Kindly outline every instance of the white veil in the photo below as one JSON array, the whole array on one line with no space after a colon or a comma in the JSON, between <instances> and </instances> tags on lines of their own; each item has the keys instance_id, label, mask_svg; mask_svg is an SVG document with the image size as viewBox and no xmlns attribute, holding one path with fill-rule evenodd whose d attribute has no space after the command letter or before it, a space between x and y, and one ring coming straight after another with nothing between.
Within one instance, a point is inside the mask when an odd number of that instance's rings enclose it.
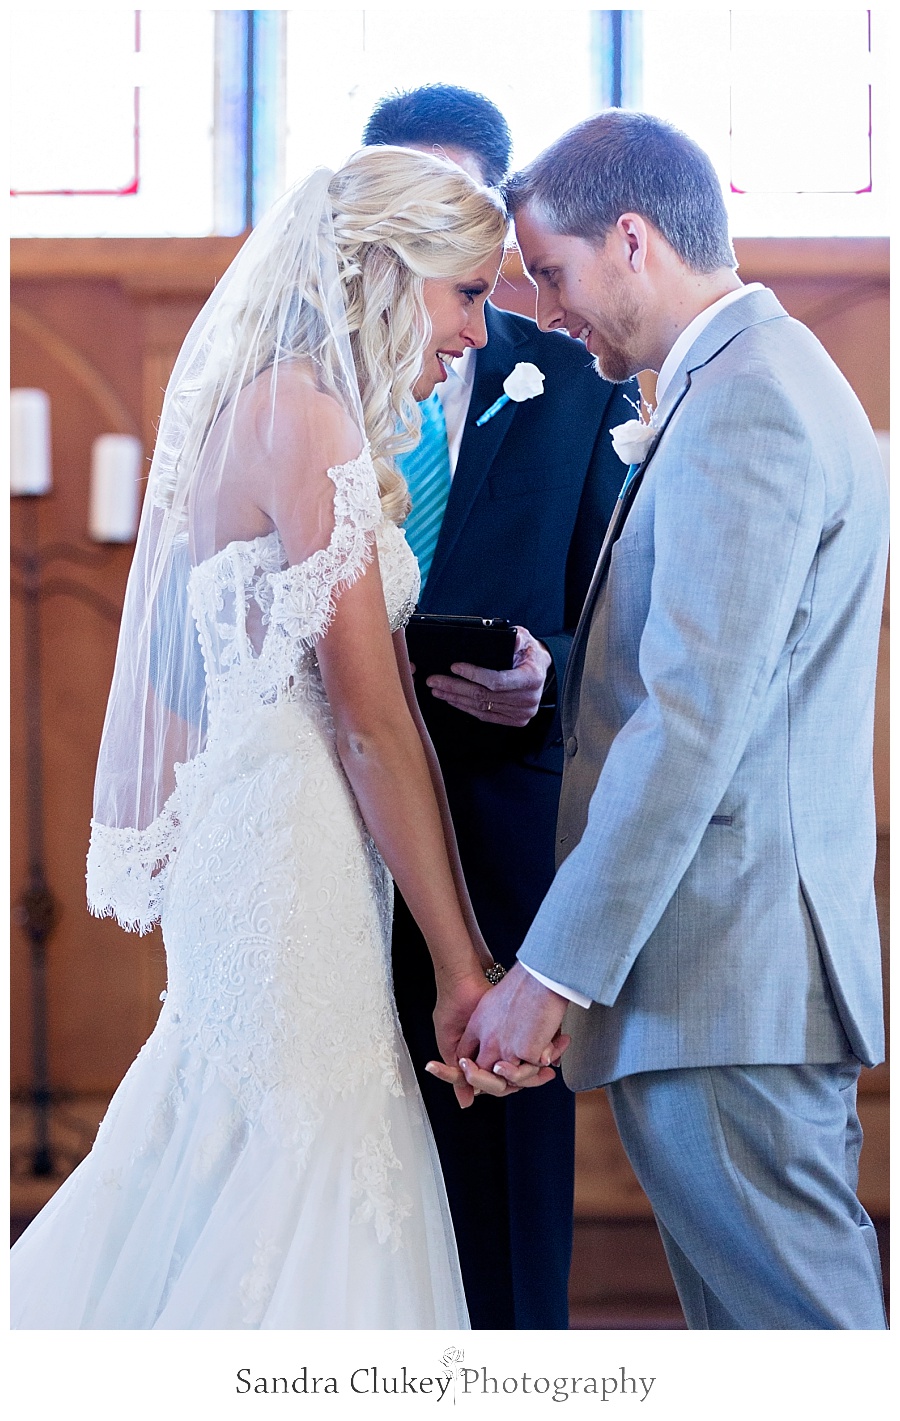
<instances>
[{"instance_id":1,"label":"white veil","mask_svg":"<svg viewBox=\"0 0 900 1421\"><path fill-rule=\"evenodd\" d=\"M170 857L177 845L179 814L176 768L188 764L205 748L208 690L187 588L190 571L220 547L220 490L240 396L254 380L268 402L269 434L275 428L277 383L289 377L284 362L301 360L318 390L332 396L359 433L359 449L365 442L365 427L346 314L329 194L330 171L320 168L281 199L252 232L192 326L179 355L166 392L124 604L114 673L99 753L87 870L88 903L92 913L116 916L122 925L143 932L158 918Z\"/></svg>"},{"instance_id":2,"label":"white veil","mask_svg":"<svg viewBox=\"0 0 900 1421\"><path fill-rule=\"evenodd\" d=\"M412 391L431 331L423 287L429 275L454 278L495 251L506 234L503 200L441 157L388 146L359 150L336 174L320 168L286 194L252 232L195 321L182 347L166 392L125 601L111 691L99 754L87 871L88 904L94 914L115 916L123 926L145 932L159 916L191 777L201 772L210 718L218 713L221 675L207 686L210 646L202 651L190 601L207 561L277 531L288 567L329 565L329 591L335 593L372 555L375 528L383 515L399 522L408 508L405 484L393 464L394 455L416 444L421 420ZM357 460L369 441L372 480L337 530L336 489L328 474ZM262 621L251 628L248 608L244 632L256 651L262 646Z\"/></svg>"}]
</instances>

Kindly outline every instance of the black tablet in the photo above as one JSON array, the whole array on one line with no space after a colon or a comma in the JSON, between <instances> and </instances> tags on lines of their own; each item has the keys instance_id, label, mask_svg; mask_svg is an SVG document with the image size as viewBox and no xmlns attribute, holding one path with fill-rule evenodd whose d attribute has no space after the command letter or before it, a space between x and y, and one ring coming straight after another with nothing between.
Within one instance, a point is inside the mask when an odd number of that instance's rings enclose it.
<instances>
[{"instance_id":1,"label":"black tablet","mask_svg":"<svg viewBox=\"0 0 900 1421\"><path fill-rule=\"evenodd\" d=\"M435 674L451 674L450 665L461 662L496 670L510 669L513 664L516 636L516 626L505 619L456 615L418 614L412 616L406 628L407 645L410 659L416 669L416 675L426 677Z\"/></svg>"}]
</instances>

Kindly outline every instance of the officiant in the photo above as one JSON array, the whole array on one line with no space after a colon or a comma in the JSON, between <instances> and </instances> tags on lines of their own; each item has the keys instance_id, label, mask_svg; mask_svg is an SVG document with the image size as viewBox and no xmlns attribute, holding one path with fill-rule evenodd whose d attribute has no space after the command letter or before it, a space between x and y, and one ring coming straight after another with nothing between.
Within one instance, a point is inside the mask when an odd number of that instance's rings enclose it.
<instances>
[{"instance_id":1,"label":"officiant","mask_svg":"<svg viewBox=\"0 0 900 1421\"><path fill-rule=\"evenodd\" d=\"M442 766L463 868L477 915L495 957L509 967L553 878L555 829L563 760L556 700L573 634L625 468L612 449L609 429L631 417L636 385L613 385L598 376L582 344L563 333L542 334L532 319L487 305L487 346L455 353L446 380L423 407L423 441L401 462L414 504L405 531L422 570L421 612L506 618L518 627L514 668L496 672L469 665L452 676L417 676L417 696ZM502 1101L483 1097L461 1112L451 1092L422 1069L437 1054L432 1026L434 982L425 945L409 912L398 897L394 919L393 962L397 1006L437 1141L457 1239L473 1328L565 1329L568 1325L567 1291L573 1227L575 1099L561 1081ZM512 139L496 105L477 93L447 85L431 85L383 98L366 124L363 143L410 146L440 153L489 185L500 184L509 166ZM531 365L544 378L529 398L503 400L504 384L517 365ZM494 299L503 300L502 275Z\"/></svg>"}]
</instances>

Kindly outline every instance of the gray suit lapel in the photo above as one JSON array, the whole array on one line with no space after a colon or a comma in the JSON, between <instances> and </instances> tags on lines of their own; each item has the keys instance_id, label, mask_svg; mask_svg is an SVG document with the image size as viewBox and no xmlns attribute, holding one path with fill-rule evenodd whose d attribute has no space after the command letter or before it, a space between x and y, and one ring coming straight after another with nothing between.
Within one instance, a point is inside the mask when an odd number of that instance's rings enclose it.
<instances>
[{"instance_id":1,"label":"gray suit lapel","mask_svg":"<svg viewBox=\"0 0 900 1421\"><path fill-rule=\"evenodd\" d=\"M612 546L621 534L627 514L617 519L616 515L619 505L618 501L600 552L575 633L565 672L560 702L562 718L566 720L567 706L577 699L583 662L583 648L590 631L593 608L605 581L612 554ZM635 499L659 444L665 425L646 456L636 477L637 487L634 494ZM677 399L667 403L666 421L671 417L689 386L686 380ZM627 477L626 471L623 475L623 486Z\"/></svg>"},{"instance_id":2,"label":"gray suit lapel","mask_svg":"<svg viewBox=\"0 0 900 1421\"><path fill-rule=\"evenodd\" d=\"M674 373L653 416L660 432L644 460L640 473L642 483L648 468L661 444L666 427L689 389L691 374L714 358L740 333L751 326L775 319L784 318L788 315L772 292L765 289L749 293L717 313L690 348ZM569 704L576 701L580 684L583 650L590 628L593 609L605 579L611 557L611 547L604 541L576 630L568 660L560 704L564 715ZM621 523L616 530L616 538L622 533Z\"/></svg>"},{"instance_id":3,"label":"gray suit lapel","mask_svg":"<svg viewBox=\"0 0 900 1421\"><path fill-rule=\"evenodd\" d=\"M591 582L586 595L582 614L582 618L593 603L600 588L609 559L611 549L608 541L604 539ZM652 460L659 443L665 424L660 425L659 433L648 452L639 469L637 479L642 482L648 467ZM688 386L687 381L683 386L677 399L667 403L666 423L671 417L681 398L686 393ZM621 524L624 519L615 527L613 542L621 533ZM627 471L623 476L623 488L627 477Z\"/></svg>"}]
</instances>

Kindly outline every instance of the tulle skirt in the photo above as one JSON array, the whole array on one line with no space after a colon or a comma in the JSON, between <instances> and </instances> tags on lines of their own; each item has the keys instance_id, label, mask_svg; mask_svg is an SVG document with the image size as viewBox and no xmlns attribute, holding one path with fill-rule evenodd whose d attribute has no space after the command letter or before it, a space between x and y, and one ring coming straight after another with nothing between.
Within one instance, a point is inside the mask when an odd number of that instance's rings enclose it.
<instances>
[{"instance_id":1,"label":"tulle skirt","mask_svg":"<svg viewBox=\"0 0 900 1421\"><path fill-rule=\"evenodd\" d=\"M208 746L201 773L181 783L181 841L166 888L161 924L167 952L168 992L157 1026L116 1092L92 1151L17 1242L12 1255L12 1326L21 1329L462 1328L468 1325L454 1237L434 1141L393 1005L390 962L392 884L362 820L327 728L302 704L280 703L240 718L240 728Z\"/></svg>"},{"instance_id":2,"label":"tulle skirt","mask_svg":"<svg viewBox=\"0 0 900 1421\"><path fill-rule=\"evenodd\" d=\"M377 1078L335 1102L302 1154L241 1116L229 1087L170 1031L145 1047L119 1088L92 1151L20 1238L11 1253L12 1327L43 1329L378 1329L467 1328L468 1321L445 1192L430 1129L402 1040L397 1043L404 1094L387 1091Z\"/></svg>"}]
</instances>

